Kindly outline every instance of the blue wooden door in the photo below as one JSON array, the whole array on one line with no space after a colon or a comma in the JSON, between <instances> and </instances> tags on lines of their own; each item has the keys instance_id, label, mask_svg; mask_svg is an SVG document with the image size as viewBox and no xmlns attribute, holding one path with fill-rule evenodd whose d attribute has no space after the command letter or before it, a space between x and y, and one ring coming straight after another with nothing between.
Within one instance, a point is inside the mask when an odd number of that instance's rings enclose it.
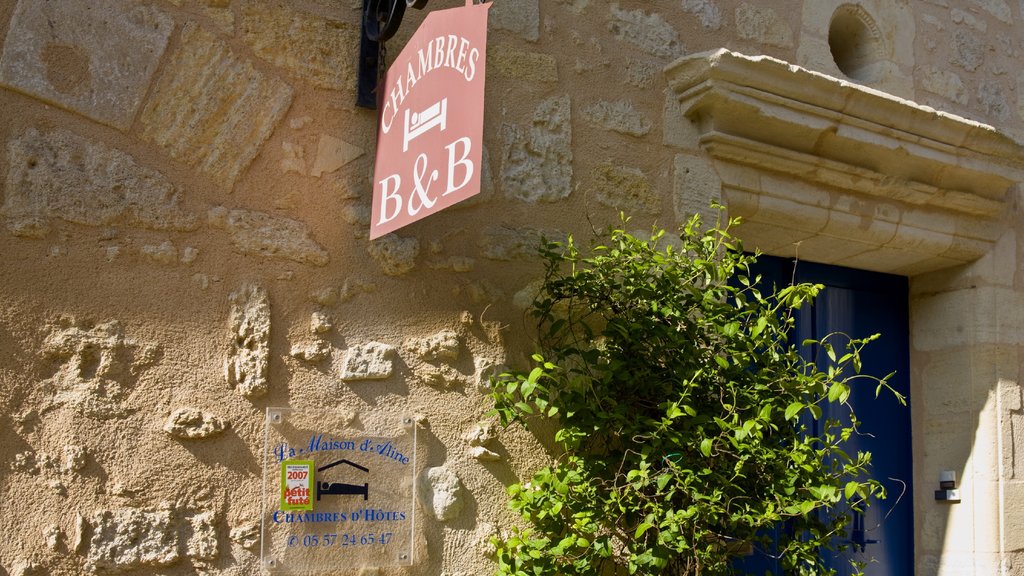
<instances>
[{"instance_id":1,"label":"blue wooden door","mask_svg":"<svg viewBox=\"0 0 1024 576\"><path fill-rule=\"evenodd\" d=\"M913 521L911 433L909 399L909 335L907 279L903 277L804 262L794 265L791 260L761 256L756 269L769 285L784 286L794 281L823 284L826 288L812 306L806 306L797 317L796 343L834 333L844 333L856 339L879 333L881 337L866 348L863 355L863 372L881 377L892 372L897 373L889 383L908 398L908 406L900 405L893 395L884 391L876 398L874 385L855 386L849 400L861 421L860 434L853 437L845 448L848 452L869 451L873 454L872 476L886 487L888 497L868 507L865 514L852 517L844 539L854 546L841 556L833 554L825 559L839 576L851 574L849 558L866 563L865 574L872 576L908 576L913 574ZM783 574L770 551L756 550L754 555L740 564L748 574ZM815 350L804 349L805 358L814 359ZM825 415L842 419L842 411ZM816 358L823 368L828 358Z\"/></svg>"}]
</instances>

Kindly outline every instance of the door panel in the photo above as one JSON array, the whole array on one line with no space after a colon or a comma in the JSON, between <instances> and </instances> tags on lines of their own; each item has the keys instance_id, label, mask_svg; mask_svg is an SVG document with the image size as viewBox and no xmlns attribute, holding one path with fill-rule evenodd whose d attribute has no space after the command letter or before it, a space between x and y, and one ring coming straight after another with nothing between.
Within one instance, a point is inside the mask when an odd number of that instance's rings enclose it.
<instances>
[{"instance_id":1,"label":"door panel","mask_svg":"<svg viewBox=\"0 0 1024 576\"><path fill-rule=\"evenodd\" d=\"M756 271L767 285L785 286L794 281L824 284L825 288L813 306L807 306L798 313L794 344L809 339L820 339L829 334L842 333L854 338L863 338L879 332L880 338L869 344L863 353L863 373L881 377L895 371L890 384L908 398L908 406L903 406L885 389L876 399L876 386L866 378L854 386L849 401L861 422L858 434L853 436L845 448L850 453L870 451L873 457L872 475L886 487L888 498L869 506L863 518L854 518L847 530L846 539L858 542L855 551L849 551L842 557L830 557L825 560L841 576L850 574L849 557L867 563L865 574L872 576L905 576L913 574L912 460L909 397L908 291L906 278L804 262L800 262L794 270L793 261L761 256ZM759 551L740 564L750 574L782 574L770 551ZM846 419L843 408L827 416ZM820 353L819 367L827 369L827 357ZM803 349L805 357L813 360L815 350Z\"/></svg>"}]
</instances>

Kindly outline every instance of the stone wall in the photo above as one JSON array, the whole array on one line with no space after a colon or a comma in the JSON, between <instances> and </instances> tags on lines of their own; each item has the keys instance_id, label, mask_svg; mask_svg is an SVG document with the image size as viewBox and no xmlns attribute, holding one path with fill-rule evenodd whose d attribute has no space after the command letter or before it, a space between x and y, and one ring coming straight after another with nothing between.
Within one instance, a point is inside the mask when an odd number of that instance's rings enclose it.
<instances>
[{"instance_id":1,"label":"stone wall","mask_svg":"<svg viewBox=\"0 0 1024 576\"><path fill-rule=\"evenodd\" d=\"M751 55L764 54L993 126L1024 139L1024 4L999 0L891 2L688 0L607 3L594 0L496 0L491 8L482 190L479 196L376 241L368 241L376 115L353 105L361 1L352 0L0 0L0 438L0 491L0 574L159 573L251 574L258 572L264 410L271 405L416 414L424 481L457 502L426 498L415 567L400 573L453 576L490 574L486 538L515 520L505 506L504 485L521 479L548 458L537 440L518 427L496 432L484 423L486 378L501 366L521 364L532 349L530 321L523 311L541 271L531 252L536 239L573 233L584 239L626 210L637 227L671 226L721 194L721 183L699 142L699 133L666 95L665 66L682 56L724 47ZM1024 543L1006 523L1024 521L1017 452L1022 428L1019 374L1021 270L1017 260L1019 213L1013 212L993 252L972 266L928 273L912 279L919 574L1010 574ZM936 470L959 465L972 501L950 512L928 501ZM388 50L396 54L424 15L412 9ZM956 446L952 464L933 457L936 449ZM460 0L431 0L429 9L459 6Z\"/></svg>"}]
</instances>

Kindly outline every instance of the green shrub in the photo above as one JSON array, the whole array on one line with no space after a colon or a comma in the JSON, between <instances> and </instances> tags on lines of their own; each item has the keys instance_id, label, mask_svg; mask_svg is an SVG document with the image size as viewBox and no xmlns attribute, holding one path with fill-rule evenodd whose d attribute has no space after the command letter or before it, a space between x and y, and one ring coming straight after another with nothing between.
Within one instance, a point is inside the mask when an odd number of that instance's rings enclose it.
<instances>
[{"instance_id":1,"label":"green shrub","mask_svg":"<svg viewBox=\"0 0 1024 576\"><path fill-rule=\"evenodd\" d=\"M788 574L827 575L820 551L843 546L848 512L884 495L881 485L868 477L870 453L845 454L842 442L856 432L857 420L851 409L841 421L822 417L827 402L847 407L851 386L889 387L886 380L860 375L860 352L870 339L852 341L841 334L806 343L831 359L823 370L804 360L789 339L796 310L814 300L822 285L798 284L770 292L749 275L755 256L744 253L728 227L704 229L696 216L679 231L679 242L668 242L664 231L656 231L648 241L614 228L584 255L573 241L544 243L541 251L546 271L543 287L531 310L539 322L539 352L529 372L503 374L493 381L494 411L503 425L549 420L556 424L560 456L526 483L510 486L510 504L527 522L495 540L500 575L732 575L731 560L745 548L770 546L765 531L781 526L777 552ZM812 434L806 424L817 419L820 434Z\"/></svg>"}]
</instances>

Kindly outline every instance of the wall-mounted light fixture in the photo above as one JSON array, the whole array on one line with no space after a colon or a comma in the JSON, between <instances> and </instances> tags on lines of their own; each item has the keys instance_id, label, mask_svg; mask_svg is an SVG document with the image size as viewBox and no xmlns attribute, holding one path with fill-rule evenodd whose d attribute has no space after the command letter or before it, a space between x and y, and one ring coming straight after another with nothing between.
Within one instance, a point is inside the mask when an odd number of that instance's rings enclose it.
<instances>
[{"instance_id":1,"label":"wall-mounted light fixture","mask_svg":"<svg viewBox=\"0 0 1024 576\"><path fill-rule=\"evenodd\" d=\"M953 503L957 503L961 501L960 490L956 488L956 471L941 471L939 477L940 490L934 491L934 497L936 501Z\"/></svg>"}]
</instances>

